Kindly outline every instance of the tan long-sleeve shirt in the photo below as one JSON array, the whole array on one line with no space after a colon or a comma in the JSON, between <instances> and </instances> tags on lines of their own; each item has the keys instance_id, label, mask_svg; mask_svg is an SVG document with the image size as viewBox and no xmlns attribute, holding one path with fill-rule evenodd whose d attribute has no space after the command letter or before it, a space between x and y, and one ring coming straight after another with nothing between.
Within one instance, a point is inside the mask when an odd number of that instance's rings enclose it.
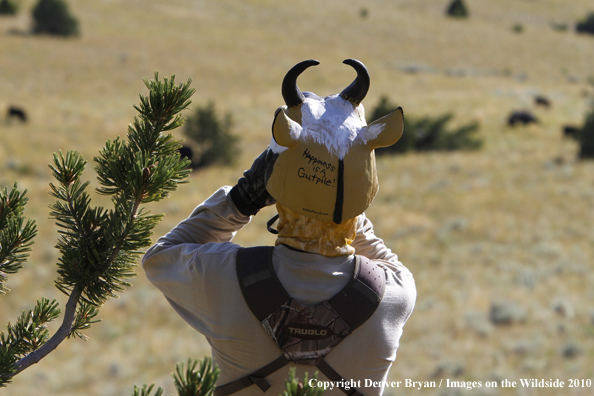
<instances>
[{"instance_id":1,"label":"tan long-sleeve shirt","mask_svg":"<svg viewBox=\"0 0 594 396\"><path fill-rule=\"evenodd\" d=\"M234 235L251 220L237 210L229 195L230 187L223 187L196 208L188 218L179 224L147 251L143 259L143 266L148 278L164 295L176 312L191 326L206 337L211 346L214 360L221 370L218 384L222 385L248 375L279 357L282 353L250 310L243 298L236 274L235 257L239 246L231 242ZM416 294L413 276L374 233L372 223L363 215L359 215L356 238L352 245L358 254L372 259L384 269L386 277L386 288L382 301L372 317L332 350L325 360L344 378L353 382L364 395L380 395L395 357L404 325L413 310ZM330 299L344 287L352 277L355 267L354 256L325 257L319 255L294 251L283 246L276 246L273 253L273 265L279 279L291 297L304 304L311 305ZM267 378L272 386L265 394L276 396L282 393L289 368L285 367ZM264 395L260 389L253 385L234 395ZM302 380L305 370L312 374L316 367L297 366L297 374ZM324 393L330 395L344 394L339 389ZM327 381L321 373L317 380Z\"/></svg>"}]
</instances>

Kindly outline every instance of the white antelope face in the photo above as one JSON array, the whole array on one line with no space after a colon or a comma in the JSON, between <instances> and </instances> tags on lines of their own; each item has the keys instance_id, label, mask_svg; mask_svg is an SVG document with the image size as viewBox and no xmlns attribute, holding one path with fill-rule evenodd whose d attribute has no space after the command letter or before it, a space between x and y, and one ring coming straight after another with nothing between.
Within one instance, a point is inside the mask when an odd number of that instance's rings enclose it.
<instances>
[{"instance_id":1,"label":"white antelope face","mask_svg":"<svg viewBox=\"0 0 594 396\"><path fill-rule=\"evenodd\" d=\"M267 181L267 189L278 202L303 215L339 224L343 221L361 214L369 205L377 193L378 187L373 150L378 147L385 147L394 144L403 133L403 115L401 107L367 126L363 107L360 103L367 93L370 81L368 71L362 63L353 59L349 59L344 62L357 70L357 78L342 93L322 98L310 92L301 93L296 83L297 76L310 66L317 65L317 61L311 60L302 62L293 67L284 78L282 90L286 105L278 109L275 116L271 149L277 156Z\"/></svg>"}]
</instances>

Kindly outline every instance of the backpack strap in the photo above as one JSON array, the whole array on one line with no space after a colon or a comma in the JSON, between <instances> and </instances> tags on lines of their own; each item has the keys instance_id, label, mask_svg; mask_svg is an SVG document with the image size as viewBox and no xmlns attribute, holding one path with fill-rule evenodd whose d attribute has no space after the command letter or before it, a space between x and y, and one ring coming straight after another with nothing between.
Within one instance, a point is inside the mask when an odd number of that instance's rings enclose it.
<instances>
[{"instance_id":1,"label":"backpack strap","mask_svg":"<svg viewBox=\"0 0 594 396\"><path fill-rule=\"evenodd\" d=\"M355 276L344 289L329 301L330 305L348 325L353 330L361 325L371 317L379 305L383 296L385 289L385 275L383 270L376 264L366 257L356 255ZM317 363L316 367L331 381L338 383L348 382L323 359ZM352 387L348 390L344 387L339 387L346 395L353 396L364 396L357 388Z\"/></svg>"},{"instance_id":2,"label":"backpack strap","mask_svg":"<svg viewBox=\"0 0 594 396\"><path fill-rule=\"evenodd\" d=\"M253 384L257 385L265 393L271 386L265 378L288 364L289 360L282 355L272 362L249 375L221 386L217 386L214 391L214 396L227 396L250 386Z\"/></svg>"},{"instance_id":3,"label":"backpack strap","mask_svg":"<svg viewBox=\"0 0 594 396\"><path fill-rule=\"evenodd\" d=\"M371 317L381 302L385 288L385 274L383 269L366 257L357 255L356 260L355 275L342 291L328 301L332 307L347 324L353 330L361 325Z\"/></svg>"},{"instance_id":4,"label":"backpack strap","mask_svg":"<svg viewBox=\"0 0 594 396\"><path fill-rule=\"evenodd\" d=\"M274 247L265 246L248 248L240 248L236 254L236 272L243 297L249 308L259 321L263 321L281 306L291 299L274 273L272 262L272 254ZM247 376L221 386L216 386L214 396L227 396L255 384L265 393L270 387L266 377L287 365L290 361L282 354L279 358Z\"/></svg>"},{"instance_id":5,"label":"backpack strap","mask_svg":"<svg viewBox=\"0 0 594 396\"><path fill-rule=\"evenodd\" d=\"M346 380L329 365L326 361L322 359L316 366L328 379L336 384L341 383L347 383L348 381ZM363 394L359 392L356 388L350 387L347 391L346 387L336 386L341 390L347 395L352 396L363 396Z\"/></svg>"},{"instance_id":6,"label":"backpack strap","mask_svg":"<svg viewBox=\"0 0 594 396\"><path fill-rule=\"evenodd\" d=\"M290 297L274 273L272 262L272 254L274 247L268 246L261 247L241 248L237 251L236 263L236 270L241 290L245 301L250 309L260 322L264 320L281 306L292 298Z\"/></svg>"}]
</instances>

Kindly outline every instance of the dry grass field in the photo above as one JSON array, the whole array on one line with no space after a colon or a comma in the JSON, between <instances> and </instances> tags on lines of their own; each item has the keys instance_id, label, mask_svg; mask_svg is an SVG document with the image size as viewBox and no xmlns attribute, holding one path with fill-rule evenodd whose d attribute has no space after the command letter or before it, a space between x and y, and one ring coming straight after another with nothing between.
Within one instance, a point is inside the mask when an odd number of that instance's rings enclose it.
<instances>
[{"instance_id":1,"label":"dry grass field","mask_svg":"<svg viewBox=\"0 0 594 396\"><path fill-rule=\"evenodd\" d=\"M573 24L594 10L591 0L465 0L472 16L464 21L444 17L447 0L291 1L122 0L68 1L81 26L81 37L70 39L29 35L32 0L22 0L19 15L0 19L0 187L16 181L30 192L27 215L37 220L40 230L28 266L6 284L13 291L0 301L0 327L43 296L66 301L54 286L57 229L48 217L50 170L46 167L55 151L79 150L89 162L86 178L94 182L92 159L107 139L125 135L140 93L145 93L143 77L176 75L177 81L194 80L196 107L213 100L220 112L233 112L235 133L241 136L242 155L235 166L198 171L171 198L152 207L152 212L167 213L154 239L188 215L194 206L223 184L233 184L270 140L269 128L275 108L282 104L280 85L286 70L301 60L315 58L322 63L299 78L300 87L323 96L338 93L354 78L353 70L341 63L344 58L358 58L369 68L373 84L364 103L369 112L382 95L387 95L411 117L453 112L455 125L478 121L483 147L474 152L415 153L378 159L381 191L367 214L375 224L376 231L414 273L418 289L417 307L405 328L397 360L389 375L392 380L437 381L481 381L482 388L395 389L386 395L592 395L592 388L560 389L486 388L486 381L531 379L594 379L594 162L576 160L576 143L561 137L561 125L582 123L594 91L587 79L594 77L594 37L574 33ZM140 273L130 290L105 305L88 341L68 340L46 359L15 378L13 384L0 390L1 396L131 395L134 384L155 382L174 393L169 375L177 362L210 354L207 342L179 319L156 289ZM266 208L235 240L244 245L271 244L274 240L263 224L275 213ZM541 121L537 126L507 128L506 117L514 109L531 109ZM29 114L29 123L5 122L4 111L9 105L21 105ZM539 93L551 99L551 109L537 108L532 100ZM568 31L553 30L551 24L568 24ZM523 25L522 33L513 32L514 25ZM94 196L94 204L109 204Z\"/></svg>"}]
</instances>

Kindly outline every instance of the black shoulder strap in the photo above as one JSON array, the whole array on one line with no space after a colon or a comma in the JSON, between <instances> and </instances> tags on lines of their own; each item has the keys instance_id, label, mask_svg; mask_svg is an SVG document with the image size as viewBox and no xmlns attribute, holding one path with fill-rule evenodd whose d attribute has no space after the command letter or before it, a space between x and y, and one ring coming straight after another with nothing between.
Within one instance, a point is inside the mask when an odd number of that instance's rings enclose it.
<instances>
[{"instance_id":1,"label":"black shoulder strap","mask_svg":"<svg viewBox=\"0 0 594 396\"><path fill-rule=\"evenodd\" d=\"M282 355L272 362L253 373L237 380L215 388L214 392L214 396L227 396L250 386L254 384L259 387L262 392L266 392L271 386L266 379L266 377L287 365L290 361Z\"/></svg>"},{"instance_id":2,"label":"black shoulder strap","mask_svg":"<svg viewBox=\"0 0 594 396\"><path fill-rule=\"evenodd\" d=\"M385 285L385 274L382 268L364 256L356 256L356 271L358 271L346 287L329 301L331 306L348 325L353 330L361 325L371 317L379 305L383 296Z\"/></svg>"},{"instance_id":3,"label":"black shoulder strap","mask_svg":"<svg viewBox=\"0 0 594 396\"><path fill-rule=\"evenodd\" d=\"M241 248L237 251L236 264L237 274L240 286L244 299L251 310L260 322L261 322L286 302L291 299L274 273L272 265L272 255L273 247L266 246L262 247Z\"/></svg>"},{"instance_id":4,"label":"black shoulder strap","mask_svg":"<svg viewBox=\"0 0 594 396\"><path fill-rule=\"evenodd\" d=\"M363 394L357 389L353 387L346 388L346 386L341 386L338 384L346 384L350 382L345 379L332 368L326 361L322 359L316 366L329 380L334 382L340 390L342 390L346 395L351 396L363 396Z\"/></svg>"}]
</instances>

